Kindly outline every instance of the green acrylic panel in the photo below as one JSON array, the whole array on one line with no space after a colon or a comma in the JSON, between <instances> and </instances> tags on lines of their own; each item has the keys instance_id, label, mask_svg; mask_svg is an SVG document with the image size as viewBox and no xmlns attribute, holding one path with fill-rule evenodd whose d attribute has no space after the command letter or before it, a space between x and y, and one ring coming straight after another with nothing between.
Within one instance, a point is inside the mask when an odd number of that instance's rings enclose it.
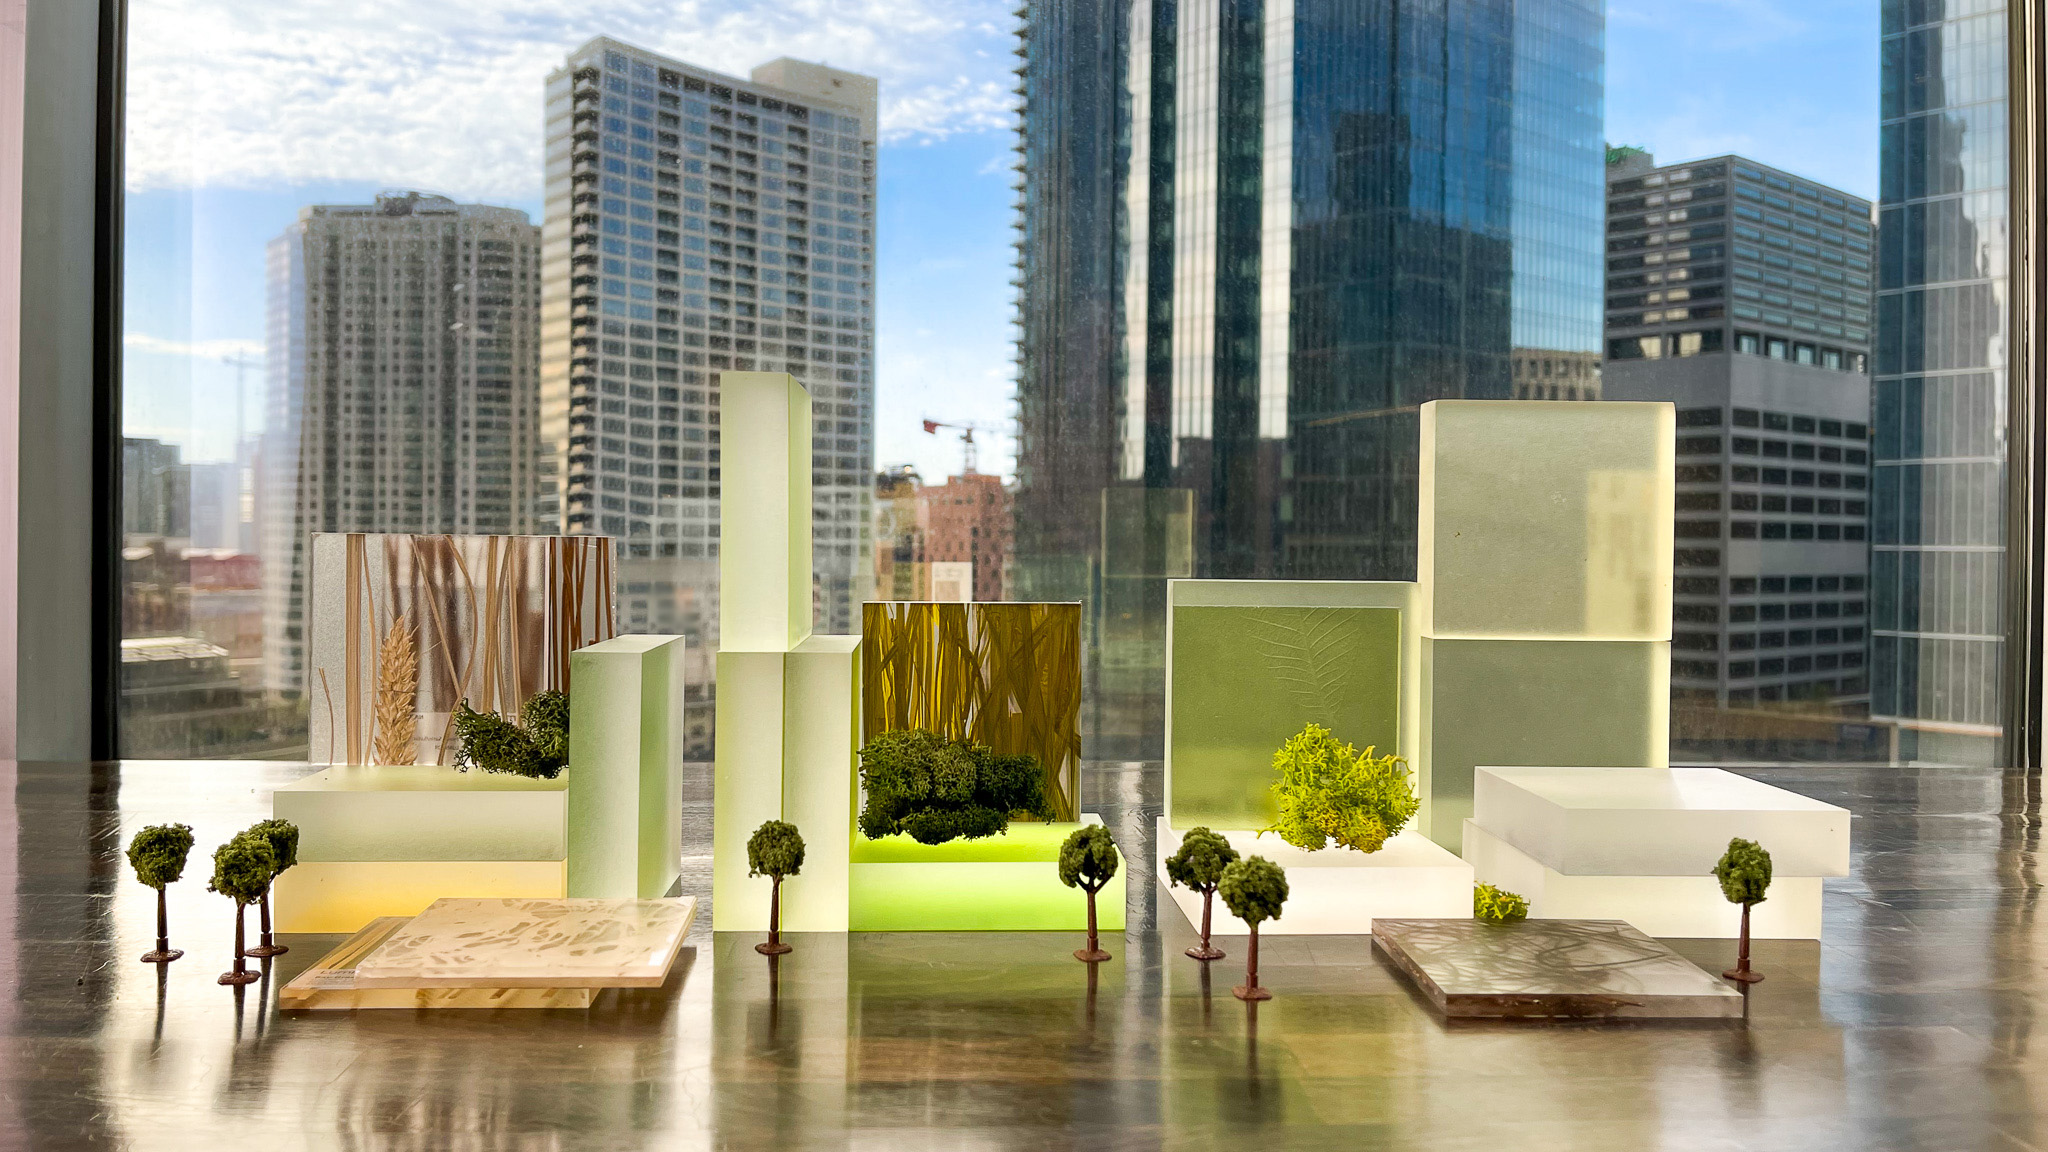
<instances>
[{"instance_id":1,"label":"green acrylic panel","mask_svg":"<svg viewBox=\"0 0 2048 1152\"><path fill-rule=\"evenodd\" d=\"M1417 566L1424 635L1445 638L1669 640L1673 551L1674 408L1668 403L1605 402L1594 404L1463 400L1430 402L1421 411Z\"/></svg>"},{"instance_id":2,"label":"green acrylic panel","mask_svg":"<svg viewBox=\"0 0 2048 1152\"><path fill-rule=\"evenodd\" d=\"M1425 639L1422 645L1426 752L1432 771L1427 835L1452 852L1461 849L1463 820L1471 816L1475 766L1667 766L1669 738L1669 644L1661 642Z\"/></svg>"},{"instance_id":3,"label":"green acrylic panel","mask_svg":"<svg viewBox=\"0 0 2048 1152\"><path fill-rule=\"evenodd\" d=\"M799 932L844 932L847 928L849 857L856 835L853 830L856 782L856 737L860 700L861 636L812 636L785 657L784 674L782 819L795 824L806 841L806 855L801 875L783 884L783 928Z\"/></svg>"},{"instance_id":4,"label":"green acrylic panel","mask_svg":"<svg viewBox=\"0 0 2048 1152\"><path fill-rule=\"evenodd\" d=\"M716 729L718 733L714 778L713 866L713 926L716 931L766 931L771 884L767 879L747 876L746 839L766 820L783 818L785 687L785 652L719 652L717 659Z\"/></svg>"},{"instance_id":5,"label":"green acrylic panel","mask_svg":"<svg viewBox=\"0 0 2048 1152\"><path fill-rule=\"evenodd\" d=\"M1086 927L1086 898L1079 889L1066 887L1058 879L1055 859L1017 862L853 864L849 931L1083 931ZM1095 896L1099 931L1118 931L1125 926L1125 876L1122 870Z\"/></svg>"},{"instance_id":6,"label":"green acrylic panel","mask_svg":"<svg viewBox=\"0 0 2048 1152\"><path fill-rule=\"evenodd\" d=\"M788 651L810 634L813 615L811 398L802 384L784 373L722 372L721 428L723 483L720 516L720 638L722 651Z\"/></svg>"},{"instance_id":7,"label":"green acrylic panel","mask_svg":"<svg viewBox=\"0 0 2048 1152\"><path fill-rule=\"evenodd\" d=\"M1403 622L1399 608L1321 605L1195 606L1177 604L1171 611L1168 817L1173 827L1263 828L1276 818L1270 794L1273 752L1310 722L1319 723L1358 747L1403 752Z\"/></svg>"},{"instance_id":8,"label":"green acrylic panel","mask_svg":"<svg viewBox=\"0 0 2048 1152\"><path fill-rule=\"evenodd\" d=\"M954 840L936 845L926 845L899 834L876 840L856 836L853 844L852 859L855 864L908 863L957 863L1038 861L1057 861L1060 846L1081 824L1074 822L1055 822L1013 821L1003 833L987 837Z\"/></svg>"},{"instance_id":9,"label":"green acrylic panel","mask_svg":"<svg viewBox=\"0 0 2048 1152\"><path fill-rule=\"evenodd\" d=\"M664 895L678 876L680 855L680 733L675 730L682 714L684 640L680 637L639 635L614 638L571 654L571 721L568 811L568 896L599 898L657 898Z\"/></svg>"},{"instance_id":10,"label":"green acrylic panel","mask_svg":"<svg viewBox=\"0 0 2048 1152\"><path fill-rule=\"evenodd\" d=\"M301 827L299 858L305 861L559 861L565 857L565 776L547 780L430 765L333 766L278 788L272 797L273 814Z\"/></svg>"}]
</instances>

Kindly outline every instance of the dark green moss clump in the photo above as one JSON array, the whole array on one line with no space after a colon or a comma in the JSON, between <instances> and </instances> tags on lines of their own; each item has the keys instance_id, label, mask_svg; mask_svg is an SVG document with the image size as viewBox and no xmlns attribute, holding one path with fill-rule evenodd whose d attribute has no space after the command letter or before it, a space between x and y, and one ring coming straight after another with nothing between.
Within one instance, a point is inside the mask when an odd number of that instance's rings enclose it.
<instances>
[{"instance_id":1,"label":"dark green moss clump","mask_svg":"<svg viewBox=\"0 0 2048 1152\"><path fill-rule=\"evenodd\" d=\"M476 712L465 701L457 703L455 722L460 744L458 767L551 780L559 775L568 760L569 698L565 693L550 690L534 694L522 708L522 723L516 724L497 714Z\"/></svg>"},{"instance_id":2,"label":"dark green moss clump","mask_svg":"<svg viewBox=\"0 0 2048 1152\"><path fill-rule=\"evenodd\" d=\"M860 750L860 772L865 801L858 823L863 835L873 840L900 832L923 844L938 844L961 838L980 838L1004 832L1012 816L1050 820L1054 818L1037 757L1026 754L1001 754L981 745L948 739L921 728L882 733Z\"/></svg>"}]
</instances>

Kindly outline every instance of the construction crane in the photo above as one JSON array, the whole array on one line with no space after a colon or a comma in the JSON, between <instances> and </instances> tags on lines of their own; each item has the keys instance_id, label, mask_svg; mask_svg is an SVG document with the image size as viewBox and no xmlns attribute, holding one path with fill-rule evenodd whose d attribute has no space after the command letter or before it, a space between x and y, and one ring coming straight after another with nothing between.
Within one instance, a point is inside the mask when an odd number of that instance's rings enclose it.
<instances>
[{"instance_id":1,"label":"construction crane","mask_svg":"<svg viewBox=\"0 0 2048 1152\"><path fill-rule=\"evenodd\" d=\"M936 434L941 428L954 429L960 432L959 438L963 446L963 465L965 474L974 474L977 470L977 448L975 438L976 431L986 434L1000 433L1000 429L978 424L948 422L924 419L922 423L925 434Z\"/></svg>"}]
</instances>

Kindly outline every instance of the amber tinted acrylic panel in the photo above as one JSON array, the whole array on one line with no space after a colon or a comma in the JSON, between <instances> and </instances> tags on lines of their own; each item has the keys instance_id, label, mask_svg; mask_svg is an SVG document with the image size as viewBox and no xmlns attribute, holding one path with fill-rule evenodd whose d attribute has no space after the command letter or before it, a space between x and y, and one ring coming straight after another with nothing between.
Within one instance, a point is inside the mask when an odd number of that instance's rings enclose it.
<instances>
[{"instance_id":1,"label":"amber tinted acrylic panel","mask_svg":"<svg viewBox=\"0 0 2048 1152\"><path fill-rule=\"evenodd\" d=\"M945 603L869 602L864 609L862 655L862 742L887 731L920 728L984 744L999 752L1032 754L1041 760L1057 820L1077 820L1076 784L1081 750L1078 723L1081 698L1081 605L1069 603Z\"/></svg>"}]
</instances>

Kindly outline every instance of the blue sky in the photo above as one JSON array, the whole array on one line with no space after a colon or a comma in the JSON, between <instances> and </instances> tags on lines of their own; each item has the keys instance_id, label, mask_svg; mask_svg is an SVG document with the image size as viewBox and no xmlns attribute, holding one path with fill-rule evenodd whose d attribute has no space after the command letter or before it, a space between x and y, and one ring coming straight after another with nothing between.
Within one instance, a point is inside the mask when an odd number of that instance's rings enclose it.
<instances>
[{"instance_id":1,"label":"blue sky","mask_svg":"<svg viewBox=\"0 0 2048 1152\"><path fill-rule=\"evenodd\" d=\"M294 0L133 0L127 306L127 429L185 442L189 459L227 459L235 433L237 360L262 359L264 246L308 203L364 202L379 189L414 187L523 208L539 219L540 86L547 71L588 35L608 34L733 73L785 53L880 75L884 107L878 235L878 463L914 462L928 477L958 470L958 441L921 433L922 417L1007 427L1014 410L1011 367L1010 4L1007 0L741 0L592 0L572 25L557 0ZM1650 147L1663 162L1733 151L1869 196L1875 194L1877 14L1872 0L1806 0L1791 6L1748 0L1617 0L1609 6L1607 138ZM246 370L248 430L261 423L261 370ZM987 437L982 468L1007 471L1011 442Z\"/></svg>"}]
</instances>

